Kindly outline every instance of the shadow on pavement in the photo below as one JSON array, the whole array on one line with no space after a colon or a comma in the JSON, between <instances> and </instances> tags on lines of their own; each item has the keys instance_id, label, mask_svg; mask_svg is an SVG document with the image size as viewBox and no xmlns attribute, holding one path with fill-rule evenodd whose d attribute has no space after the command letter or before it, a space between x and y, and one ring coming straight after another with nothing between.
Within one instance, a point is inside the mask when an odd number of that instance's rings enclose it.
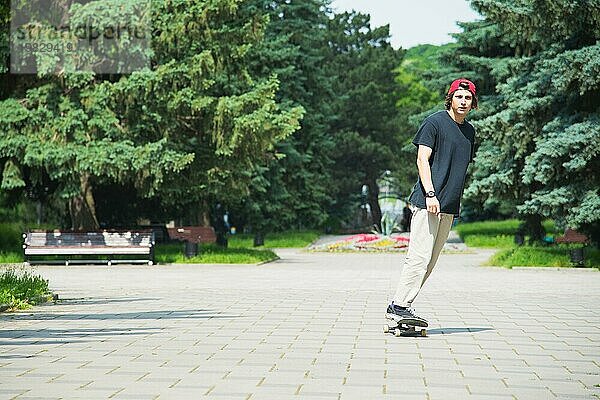
<instances>
[{"instance_id":1,"label":"shadow on pavement","mask_svg":"<svg viewBox=\"0 0 600 400\"><path fill-rule=\"evenodd\" d=\"M97 298L88 297L84 298L60 298L57 302L58 304L79 305L97 305L117 303L126 303L144 301L154 301L161 300L161 298L118 298L114 299L108 298Z\"/></svg>"},{"instance_id":2,"label":"shadow on pavement","mask_svg":"<svg viewBox=\"0 0 600 400\"><path fill-rule=\"evenodd\" d=\"M0 360L20 359L30 358L34 358L36 356L34 355L28 355L14 354L12 355L0 355Z\"/></svg>"},{"instance_id":3,"label":"shadow on pavement","mask_svg":"<svg viewBox=\"0 0 600 400\"><path fill-rule=\"evenodd\" d=\"M445 328L427 329L427 334L430 335L446 334L467 333L472 333L485 331L494 330L493 328L474 328L465 327L461 328Z\"/></svg>"},{"instance_id":4,"label":"shadow on pavement","mask_svg":"<svg viewBox=\"0 0 600 400\"><path fill-rule=\"evenodd\" d=\"M35 346L58 345L63 345L75 343L86 343L93 342L90 340L42 340L36 341L32 343L32 339L24 339L20 341L17 339L12 339L9 341L0 341L0 346ZM33 355L19 357L15 357L8 355L0 355L0 360L11 358L31 358L35 356Z\"/></svg>"},{"instance_id":5,"label":"shadow on pavement","mask_svg":"<svg viewBox=\"0 0 600 400\"><path fill-rule=\"evenodd\" d=\"M0 338L13 338L17 339L32 338L71 337L105 336L126 335L131 335L150 334L152 330L159 330L162 328L115 328L105 329L81 328L59 329L18 330L0 330Z\"/></svg>"},{"instance_id":6,"label":"shadow on pavement","mask_svg":"<svg viewBox=\"0 0 600 400\"><path fill-rule=\"evenodd\" d=\"M100 339L104 340L108 337L136 335L150 335L156 333L162 329L158 328L118 328L104 329L82 328L73 328L69 329L49 329L27 330L0 330L0 338L8 340L0 340L0 346L35 345L51 345L73 343L73 342L82 343L91 341L93 340L78 340L81 339ZM12 356L0 355L0 359L4 359Z\"/></svg>"},{"instance_id":7,"label":"shadow on pavement","mask_svg":"<svg viewBox=\"0 0 600 400\"><path fill-rule=\"evenodd\" d=\"M205 318L238 318L242 316L225 314L211 310L163 310L161 311L137 311L121 313L117 312L113 313L67 313L63 314L53 313L35 313L23 314L19 313L0 317L0 321L5 320L50 320L54 319L61 320L79 320L83 321L90 320L155 320L184 319L188 318L192 319Z\"/></svg>"}]
</instances>

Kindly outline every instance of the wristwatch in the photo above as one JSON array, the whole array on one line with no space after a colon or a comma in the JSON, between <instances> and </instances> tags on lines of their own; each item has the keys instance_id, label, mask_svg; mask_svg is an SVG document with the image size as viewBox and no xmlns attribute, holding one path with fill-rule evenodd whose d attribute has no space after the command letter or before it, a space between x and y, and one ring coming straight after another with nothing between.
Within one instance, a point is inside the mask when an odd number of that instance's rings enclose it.
<instances>
[{"instance_id":1,"label":"wristwatch","mask_svg":"<svg viewBox=\"0 0 600 400\"><path fill-rule=\"evenodd\" d=\"M436 196L436 193L433 191L428 191L427 193L426 191L425 197L428 198L432 198Z\"/></svg>"}]
</instances>

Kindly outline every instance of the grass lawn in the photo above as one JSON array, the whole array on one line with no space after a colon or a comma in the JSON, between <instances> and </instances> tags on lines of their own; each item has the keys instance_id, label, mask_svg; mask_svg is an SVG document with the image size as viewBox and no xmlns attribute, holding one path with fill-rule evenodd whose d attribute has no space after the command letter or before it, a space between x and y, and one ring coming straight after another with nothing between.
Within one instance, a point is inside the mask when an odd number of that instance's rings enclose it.
<instances>
[{"instance_id":1,"label":"grass lawn","mask_svg":"<svg viewBox=\"0 0 600 400\"><path fill-rule=\"evenodd\" d=\"M183 244L161 244L157 245L155 254L156 262L161 263L231 263L250 264L274 260L278 256L270 249L275 248L302 248L307 246L319 237L318 231L293 231L291 232L275 233L267 234L264 241L264 246L257 247L253 247L253 240L254 236L251 234L237 234L228 236L228 248L223 248L213 245L201 245L199 249L200 255L196 257L186 258L183 251Z\"/></svg>"},{"instance_id":2,"label":"grass lawn","mask_svg":"<svg viewBox=\"0 0 600 400\"><path fill-rule=\"evenodd\" d=\"M521 221L514 219L500 221L487 221L467 223L460 223L454 228L459 234L467 246L472 247L497 248L509 248L514 246L514 236L517 231ZM557 231L552 221L545 221L543 225L548 237L553 237L562 233Z\"/></svg>"},{"instance_id":3,"label":"grass lawn","mask_svg":"<svg viewBox=\"0 0 600 400\"><path fill-rule=\"evenodd\" d=\"M23 255L21 252L11 251L0 251L0 264L9 264L22 263L23 261Z\"/></svg>"},{"instance_id":4,"label":"grass lawn","mask_svg":"<svg viewBox=\"0 0 600 400\"><path fill-rule=\"evenodd\" d=\"M500 250L488 261L487 265L512 267L515 266L529 266L534 267L538 266L551 267L572 267L569 256L569 251L573 246L562 245L558 246L542 247L523 246ZM600 268L600 250L589 247L585 249L585 266L588 267Z\"/></svg>"},{"instance_id":5,"label":"grass lawn","mask_svg":"<svg viewBox=\"0 0 600 400\"><path fill-rule=\"evenodd\" d=\"M514 236L520 224L520 220L513 219L502 221L488 221L468 223L460 223L454 228L469 247L495 248L500 250L486 263L489 265L511 267L517 266L566 267L571 267L569 251L578 245L553 245L515 246L514 241ZM600 268L600 250L588 245L585 250L585 267ZM560 236L562 232L557 231L552 221L544 221L544 227L549 237Z\"/></svg>"},{"instance_id":6,"label":"grass lawn","mask_svg":"<svg viewBox=\"0 0 600 400\"><path fill-rule=\"evenodd\" d=\"M229 264L254 264L277 259L277 255L273 251L266 249L232 248L234 247L224 248L213 245L203 245L199 246L199 255L191 258L186 258L184 254L184 243L177 244L158 244L155 248L155 261L158 263L178 263L199 264L203 263L210 264L224 263Z\"/></svg>"},{"instance_id":7,"label":"grass lawn","mask_svg":"<svg viewBox=\"0 0 600 400\"><path fill-rule=\"evenodd\" d=\"M302 248L308 246L320 236L319 231L292 231L294 232L273 233L267 234L264 241L264 248ZM230 248L253 248L253 234L236 234L228 236L229 241L228 243Z\"/></svg>"},{"instance_id":8,"label":"grass lawn","mask_svg":"<svg viewBox=\"0 0 600 400\"><path fill-rule=\"evenodd\" d=\"M267 249L223 248L213 245L201 245L199 248L199 256L190 258L186 258L184 254L184 244L174 243L176 244L157 244L155 248L155 262L160 263L192 263L196 264L203 263L213 264L217 263L240 264L253 264L277 259L277 255L272 251ZM19 252L0 252L0 264L14 264L23 262L23 255ZM126 258L130 258L130 256L118 256L113 259ZM58 257L47 257L44 259L58 259ZM83 258L74 256L72 259L78 259Z\"/></svg>"}]
</instances>

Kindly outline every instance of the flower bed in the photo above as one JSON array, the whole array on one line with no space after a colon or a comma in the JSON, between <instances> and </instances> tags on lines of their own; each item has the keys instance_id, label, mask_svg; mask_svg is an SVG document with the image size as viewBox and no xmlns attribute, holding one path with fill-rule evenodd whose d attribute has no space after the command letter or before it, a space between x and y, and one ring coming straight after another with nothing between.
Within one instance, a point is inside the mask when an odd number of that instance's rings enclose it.
<instances>
[{"instance_id":1,"label":"flower bed","mask_svg":"<svg viewBox=\"0 0 600 400\"><path fill-rule=\"evenodd\" d=\"M387 236L376 234L356 234L339 240L311 247L311 250L324 251L404 251L408 246L409 239L406 234L395 234Z\"/></svg>"}]
</instances>

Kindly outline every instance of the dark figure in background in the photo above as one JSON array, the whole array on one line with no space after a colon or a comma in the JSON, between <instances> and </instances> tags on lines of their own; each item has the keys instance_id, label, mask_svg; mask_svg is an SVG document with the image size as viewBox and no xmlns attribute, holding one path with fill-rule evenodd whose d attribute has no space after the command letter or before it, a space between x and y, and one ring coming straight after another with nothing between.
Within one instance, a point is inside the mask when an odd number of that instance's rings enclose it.
<instances>
[{"instance_id":1,"label":"dark figure in background","mask_svg":"<svg viewBox=\"0 0 600 400\"><path fill-rule=\"evenodd\" d=\"M401 222L402 231L405 232L409 232L410 230L410 225L412 216L412 212L407 203L403 209L403 216Z\"/></svg>"},{"instance_id":2,"label":"dark figure in background","mask_svg":"<svg viewBox=\"0 0 600 400\"><path fill-rule=\"evenodd\" d=\"M227 248L228 244L227 234L229 229L228 226L228 213L220 203L217 203L213 210L212 217L212 225L215 231L216 237L216 245Z\"/></svg>"}]
</instances>

